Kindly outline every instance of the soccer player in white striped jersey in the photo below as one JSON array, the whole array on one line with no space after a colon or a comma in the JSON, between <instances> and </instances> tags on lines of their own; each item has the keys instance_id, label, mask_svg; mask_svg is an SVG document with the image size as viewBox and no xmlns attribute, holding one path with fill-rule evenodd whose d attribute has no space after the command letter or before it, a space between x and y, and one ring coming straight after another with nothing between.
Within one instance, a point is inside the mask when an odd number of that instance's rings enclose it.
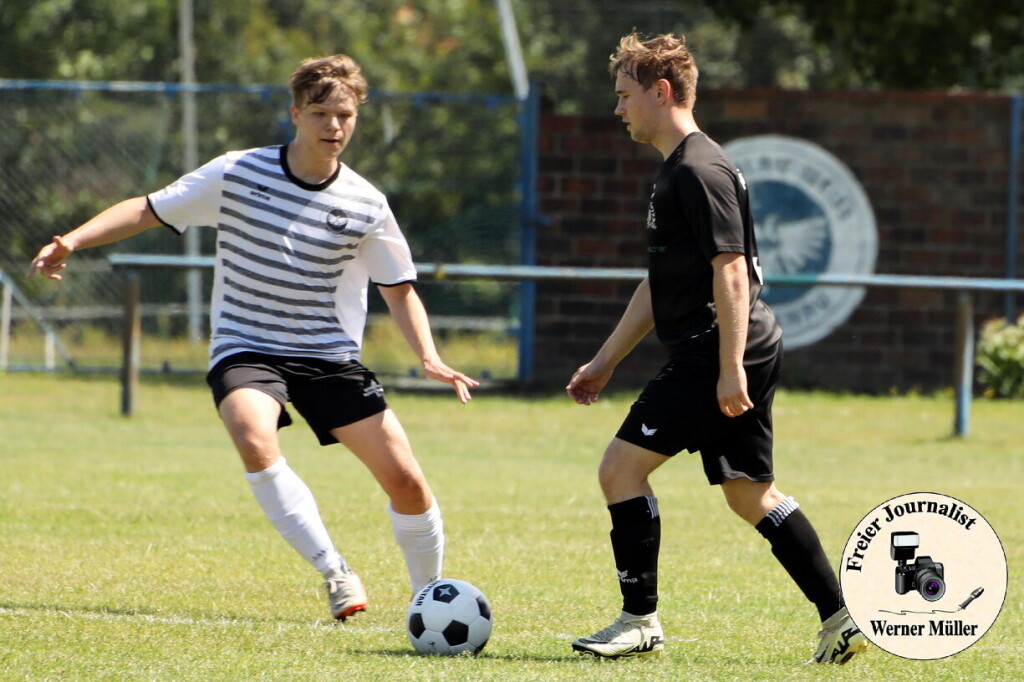
<instances>
[{"instance_id":1,"label":"soccer player in white striped jersey","mask_svg":"<svg viewBox=\"0 0 1024 682\"><path fill-rule=\"evenodd\" d=\"M367 467L387 495L394 535L405 556L412 594L442 574L444 531L440 510L404 432L373 373L360 363L369 282L377 285L397 326L420 361L427 378L450 384L463 404L479 382L447 366L436 351L424 306L413 288L416 272L408 245L382 193L339 160L354 132L367 87L358 65L346 54L304 61L290 77L294 138L287 144L224 154L158 192L120 202L42 248L28 271L61 281L66 259L75 251L118 241L163 224L182 234L188 226L208 226L217 230L217 251L211 307L210 371L207 377L220 416L241 457L246 476L263 511L282 537L323 575L331 612L339 621L366 609L367 597L361 580L349 567L326 530L311 491L282 455L276 430L291 423L288 402L306 419L322 445L342 443Z\"/></svg>"}]
</instances>

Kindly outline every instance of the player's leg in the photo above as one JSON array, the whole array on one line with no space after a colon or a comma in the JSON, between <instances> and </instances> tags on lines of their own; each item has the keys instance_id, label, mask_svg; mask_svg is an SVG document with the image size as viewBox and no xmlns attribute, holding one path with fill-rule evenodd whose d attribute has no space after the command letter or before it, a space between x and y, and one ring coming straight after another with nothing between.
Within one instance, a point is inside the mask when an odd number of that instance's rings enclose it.
<instances>
[{"instance_id":1,"label":"player's leg","mask_svg":"<svg viewBox=\"0 0 1024 682\"><path fill-rule=\"evenodd\" d=\"M326 531L310 489L291 468L281 453L277 436L278 417L282 407L275 398L257 389L243 387L230 392L220 404L219 411L224 424L240 455L255 497L268 518L278 531L304 558L325 575L342 566L343 562Z\"/></svg>"},{"instance_id":2,"label":"player's leg","mask_svg":"<svg viewBox=\"0 0 1024 682\"><path fill-rule=\"evenodd\" d=\"M599 481L608 506L612 524L610 536L623 603L623 611L636 616L655 613L657 609L657 574L661 532L661 522L657 501L649 481L649 475L670 458L615 437L606 449L599 468Z\"/></svg>"},{"instance_id":3,"label":"player's leg","mask_svg":"<svg viewBox=\"0 0 1024 682\"><path fill-rule=\"evenodd\" d=\"M842 607L839 585L834 571L826 556L816 532L796 501L783 495L774 484L772 406L781 368L781 358L778 354L770 360L747 368L748 387L755 406L743 415L731 418L716 413L716 434L700 452L709 484L719 484L731 510L758 530L768 541L775 556L810 601L817 607L823 621Z\"/></svg>"},{"instance_id":4,"label":"player's leg","mask_svg":"<svg viewBox=\"0 0 1024 682\"><path fill-rule=\"evenodd\" d=\"M663 648L663 635L657 615L657 574L661 532L661 523L656 499L649 481L650 474L670 458L615 437L605 451L599 470L599 481L613 522L610 537L623 603L622 612L613 624L592 635L576 639L571 646L578 652L606 658L657 655Z\"/></svg>"},{"instance_id":5,"label":"player's leg","mask_svg":"<svg viewBox=\"0 0 1024 682\"><path fill-rule=\"evenodd\" d=\"M721 487L729 506L736 514L756 528L769 543L773 554L805 595L816 607L823 622L843 606L837 578L812 524L793 497L785 497L772 482L755 482L744 478L723 481Z\"/></svg>"},{"instance_id":6,"label":"player's leg","mask_svg":"<svg viewBox=\"0 0 1024 682\"><path fill-rule=\"evenodd\" d=\"M427 584L441 577L445 537L440 510L420 466L415 458L408 438L398 419L389 408L343 427L332 429L330 433L356 455L369 470L390 500L389 511L395 538L404 554L413 593L417 592Z\"/></svg>"},{"instance_id":7,"label":"player's leg","mask_svg":"<svg viewBox=\"0 0 1024 682\"><path fill-rule=\"evenodd\" d=\"M837 577L826 555L814 527L793 498L784 496L772 482L755 482L745 479L733 479L722 482L722 489L731 510L756 528L769 543L773 554L805 595L817 608L822 624L817 649L812 660L818 663L846 663L855 655L867 650L867 640L851 620L843 602Z\"/></svg>"},{"instance_id":8,"label":"player's leg","mask_svg":"<svg viewBox=\"0 0 1024 682\"><path fill-rule=\"evenodd\" d=\"M823 633L842 620L846 612L835 572L825 553L815 529L796 501L780 492L774 482L772 405L781 370L781 347L773 359L747 368L748 387L755 406L741 417L729 418L716 412L716 437L700 452L709 484L720 484L730 509L757 529L769 543L773 554L804 594L815 606L823 623ZM849 634L844 651L836 660L821 661L844 663L854 654L866 649L866 639L855 627L851 630L844 625L841 629ZM830 639L822 634L821 643Z\"/></svg>"},{"instance_id":9,"label":"player's leg","mask_svg":"<svg viewBox=\"0 0 1024 682\"><path fill-rule=\"evenodd\" d=\"M243 387L231 391L220 401L219 414L242 459L253 494L268 519L279 533L295 550L324 576L333 616L342 620L358 611L365 610L366 598L358 579L349 571L328 534L311 491L293 470L280 452L277 430L282 406L275 397L255 388ZM345 582L344 591L350 596L346 599L330 598L339 591L338 580Z\"/></svg>"}]
</instances>

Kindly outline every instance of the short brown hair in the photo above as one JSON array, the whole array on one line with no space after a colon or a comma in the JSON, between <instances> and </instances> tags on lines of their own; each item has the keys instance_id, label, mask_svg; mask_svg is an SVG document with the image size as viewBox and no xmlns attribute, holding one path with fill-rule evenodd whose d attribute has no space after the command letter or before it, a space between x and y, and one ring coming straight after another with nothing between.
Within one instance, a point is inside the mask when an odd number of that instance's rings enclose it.
<instances>
[{"instance_id":1,"label":"short brown hair","mask_svg":"<svg viewBox=\"0 0 1024 682\"><path fill-rule=\"evenodd\" d=\"M684 35L665 34L644 40L634 31L620 40L617 51L610 56L609 72L614 80L621 72L634 79L646 90L659 80L666 79L672 84L674 100L680 105L692 105L695 99L698 74L696 63L686 44Z\"/></svg>"},{"instance_id":2,"label":"short brown hair","mask_svg":"<svg viewBox=\"0 0 1024 682\"><path fill-rule=\"evenodd\" d=\"M300 108L308 104L323 102L339 87L352 97L357 105L367 101L367 84L357 63L349 55L337 54L329 57L305 59L289 78L293 104Z\"/></svg>"}]
</instances>

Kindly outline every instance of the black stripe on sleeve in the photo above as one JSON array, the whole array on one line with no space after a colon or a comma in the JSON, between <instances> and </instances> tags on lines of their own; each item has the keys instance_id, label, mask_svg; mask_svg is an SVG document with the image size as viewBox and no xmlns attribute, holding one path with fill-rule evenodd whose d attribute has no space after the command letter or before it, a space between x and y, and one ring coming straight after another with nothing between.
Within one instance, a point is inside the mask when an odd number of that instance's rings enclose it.
<instances>
[{"instance_id":1,"label":"black stripe on sleeve","mask_svg":"<svg viewBox=\"0 0 1024 682\"><path fill-rule=\"evenodd\" d=\"M389 288L399 286L405 284L413 284L418 280L414 279L408 279L392 283L386 283L372 282L375 286Z\"/></svg>"},{"instance_id":2,"label":"black stripe on sleeve","mask_svg":"<svg viewBox=\"0 0 1024 682\"><path fill-rule=\"evenodd\" d=\"M176 235L180 236L184 234L184 230L179 230L173 225L162 219L155 209L152 203L149 195L146 195L146 201L149 209L161 224L172 230Z\"/></svg>"}]
</instances>

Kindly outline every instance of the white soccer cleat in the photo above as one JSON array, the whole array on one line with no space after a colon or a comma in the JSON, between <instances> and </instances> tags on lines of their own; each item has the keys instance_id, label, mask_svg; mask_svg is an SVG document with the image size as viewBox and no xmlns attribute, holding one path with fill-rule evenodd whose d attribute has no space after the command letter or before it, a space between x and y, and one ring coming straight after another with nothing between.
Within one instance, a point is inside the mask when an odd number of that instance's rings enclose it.
<instances>
[{"instance_id":1,"label":"white soccer cleat","mask_svg":"<svg viewBox=\"0 0 1024 682\"><path fill-rule=\"evenodd\" d=\"M853 658L857 654L865 652L868 647L868 641L866 637L855 624L849 614L848 609L844 606L827 620L822 623L822 629L818 634L820 640L813 658L808 663L830 664L843 665Z\"/></svg>"},{"instance_id":2,"label":"white soccer cleat","mask_svg":"<svg viewBox=\"0 0 1024 682\"><path fill-rule=\"evenodd\" d=\"M572 649L582 654L587 654L600 658L615 659L625 657L645 658L660 655L664 647L663 632L656 613L643 616L636 616L623 611L619 618L609 626L591 636L578 638L572 644Z\"/></svg>"},{"instance_id":3,"label":"white soccer cleat","mask_svg":"<svg viewBox=\"0 0 1024 682\"><path fill-rule=\"evenodd\" d=\"M334 618L343 622L349 617L358 612L365 611L367 607L367 596L363 585L359 577L347 567L336 569L333 573L326 577L324 585L326 590L328 603Z\"/></svg>"}]
</instances>

